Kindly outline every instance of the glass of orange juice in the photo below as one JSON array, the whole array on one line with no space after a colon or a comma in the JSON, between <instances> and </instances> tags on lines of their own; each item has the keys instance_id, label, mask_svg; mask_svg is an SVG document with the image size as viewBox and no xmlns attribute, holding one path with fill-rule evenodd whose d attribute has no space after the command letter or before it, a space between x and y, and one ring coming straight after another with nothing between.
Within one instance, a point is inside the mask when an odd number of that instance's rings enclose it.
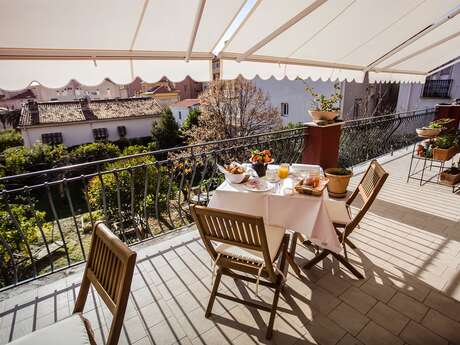
<instances>
[{"instance_id":1,"label":"glass of orange juice","mask_svg":"<svg viewBox=\"0 0 460 345\"><path fill-rule=\"evenodd\" d=\"M289 173L289 165L285 163L281 164L278 170L278 176L282 179L284 179L288 177Z\"/></svg>"}]
</instances>

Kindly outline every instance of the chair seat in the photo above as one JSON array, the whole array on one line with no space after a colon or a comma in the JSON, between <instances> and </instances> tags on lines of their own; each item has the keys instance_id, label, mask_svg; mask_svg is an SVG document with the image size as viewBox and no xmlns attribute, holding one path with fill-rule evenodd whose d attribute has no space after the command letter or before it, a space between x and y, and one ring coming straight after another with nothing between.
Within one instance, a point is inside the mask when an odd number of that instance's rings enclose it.
<instances>
[{"instance_id":1,"label":"chair seat","mask_svg":"<svg viewBox=\"0 0 460 345\"><path fill-rule=\"evenodd\" d=\"M348 214L346 203L342 201L340 201L329 199L330 200L326 200L326 205L327 211L333 223L345 225L349 223L351 220L349 213Z\"/></svg>"},{"instance_id":2,"label":"chair seat","mask_svg":"<svg viewBox=\"0 0 460 345\"><path fill-rule=\"evenodd\" d=\"M12 345L47 345L54 344L77 345L89 345L91 344L85 324L81 314L77 313L69 317L44 328L38 330L16 340L10 343Z\"/></svg>"},{"instance_id":3,"label":"chair seat","mask_svg":"<svg viewBox=\"0 0 460 345\"><path fill-rule=\"evenodd\" d=\"M237 259L248 261L259 264L263 264L265 263L262 251L260 251L249 249L242 247L227 244L223 243L219 243L215 248L216 252L224 255L233 257ZM268 247L271 261L274 262L275 259L283 239L285 233L285 229L280 227L276 227L266 226L266 234Z\"/></svg>"}]
</instances>

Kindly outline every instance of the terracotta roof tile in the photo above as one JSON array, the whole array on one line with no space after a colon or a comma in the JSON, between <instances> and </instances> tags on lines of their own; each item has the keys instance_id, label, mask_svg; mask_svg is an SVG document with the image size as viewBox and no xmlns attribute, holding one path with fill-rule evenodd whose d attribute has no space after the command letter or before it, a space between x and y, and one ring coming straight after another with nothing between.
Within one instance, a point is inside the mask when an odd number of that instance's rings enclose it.
<instances>
[{"instance_id":1,"label":"terracotta roof tile","mask_svg":"<svg viewBox=\"0 0 460 345\"><path fill-rule=\"evenodd\" d=\"M131 99L122 99L102 100L88 101L88 108L82 109L82 105L86 102L75 101L69 102L50 102L37 104L38 115L33 111L34 103L26 103L23 108L20 121L20 126L27 126L39 124L50 124L76 122L92 120L115 119L151 115L156 115L162 112L162 108L158 104L153 98L135 98Z\"/></svg>"}]
</instances>

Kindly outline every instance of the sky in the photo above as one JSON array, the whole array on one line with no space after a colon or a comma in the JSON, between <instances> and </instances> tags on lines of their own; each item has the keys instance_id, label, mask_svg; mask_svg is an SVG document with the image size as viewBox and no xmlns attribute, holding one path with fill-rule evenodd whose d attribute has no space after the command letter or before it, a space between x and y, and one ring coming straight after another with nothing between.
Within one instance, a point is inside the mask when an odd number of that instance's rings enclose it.
<instances>
[{"instance_id":1,"label":"sky","mask_svg":"<svg viewBox=\"0 0 460 345\"><path fill-rule=\"evenodd\" d=\"M247 0L245 4L228 29L224 34L221 40L217 45L213 52L216 56L222 50L226 41L232 36L235 31L239 26L244 19L255 4L257 0Z\"/></svg>"}]
</instances>

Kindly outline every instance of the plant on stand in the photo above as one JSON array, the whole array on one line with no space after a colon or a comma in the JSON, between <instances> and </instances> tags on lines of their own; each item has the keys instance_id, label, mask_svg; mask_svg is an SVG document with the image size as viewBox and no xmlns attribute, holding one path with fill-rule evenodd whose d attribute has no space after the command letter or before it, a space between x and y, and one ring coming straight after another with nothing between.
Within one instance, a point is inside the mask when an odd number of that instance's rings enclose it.
<instances>
[{"instance_id":1,"label":"plant on stand","mask_svg":"<svg viewBox=\"0 0 460 345\"><path fill-rule=\"evenodd\" d=\"M459 160L456 165L454 162L451 167L443 171L440 176L440 179L442 183L453 186L453 185L460 183L460 157Z\"/></svg>"},{"instance_id":2,"label":"plant on stand","mask_svg":"<svg viewBox=\"0 0 460 345\"><path fill-rule=\"evenodd\" d=\"M353 175L352 171L348 169L344 168L329 168L325 170L325 174L329 181L327 186L329 194L333 197L339 198L341 197L345 197L347 192L347 188L350 180Z\"/></svg>"},{"instance_id":3,"label":"plant on stand","mask_svg":"<svg viewBox=\"0 0 460 345\"><path fill-rule=\"evenodd\" d=\"M319 124L325 124L333 121L337 119L340 108L340 103L342 99L341 90L340 86L337 82L334 86L334 93L328 97L322 94L315 92L313 88L309 87L305 87L305 91L313 97L312 103L312 108L309 112L315 122Z\"/></svg>"},{"instance_id":4,"label":"plant on stand","mask_svg":"<svg viewBox=\"0 0 460 345\"><path fill-rule=\"evenodd\" d=\"M439 136L434 139L433 143L433 147L432 151L434 160L443 161L447 161L451 159L458 151L457 140L455 134L450 133L446 133Z\"/></svg>"}]
</instances>

